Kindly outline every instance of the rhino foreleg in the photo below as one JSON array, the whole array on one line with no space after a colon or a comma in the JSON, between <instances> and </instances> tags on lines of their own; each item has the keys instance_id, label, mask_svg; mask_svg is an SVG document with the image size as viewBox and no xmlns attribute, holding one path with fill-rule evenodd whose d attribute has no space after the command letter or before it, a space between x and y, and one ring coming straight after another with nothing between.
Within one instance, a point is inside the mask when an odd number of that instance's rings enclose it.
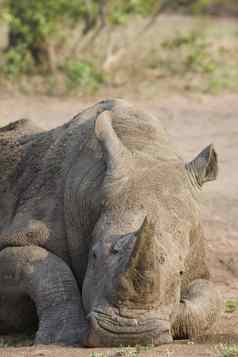
<instances>
[{"instance_id":1,"label":"rhino foreleg","mask_svg":"<svg viewBox=\"0 0 238 357\"><path fill-rule=\"evenodd\" d=\"M221 312L222 308L222 304L221 297L211 282L206 280L200 279L192 282L188 288L186 293L182 296L181 303L179 304L174 323L173 322L172 329L172 333L174 338L194 338L204 333L209 330L218 318Z\"/></svg>"},{"instance_id":2,"label":"rhino foreleg","mask_svg":"<svg viewBox=\"0 0 238 357\"><path fill-rule=\"evenodd\" d=\"M39 321L39 324L35 339L35 343L42 344L54 343L71 345L80 343L81 338L86 332L86 323L83 316L83 310L81 304L81 298L77 284L69 267L59 258L43 249L38 247L29 246L27 247L14 247L6 248L0 252L0 293L11 296L11 294L22 296L29 296L35 305Z\"/></svg>"}]
</instances>

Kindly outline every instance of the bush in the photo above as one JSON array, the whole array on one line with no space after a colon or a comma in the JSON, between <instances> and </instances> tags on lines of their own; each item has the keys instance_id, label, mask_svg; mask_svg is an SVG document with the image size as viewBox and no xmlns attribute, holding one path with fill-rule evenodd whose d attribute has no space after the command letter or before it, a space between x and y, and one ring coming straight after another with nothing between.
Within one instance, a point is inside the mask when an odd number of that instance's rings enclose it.
<instances>
[{"instance_id":1,"label":"bush","mask_svg":"<svg viewBox=\"0 0 238 357\"><path fill-rule=\"evenodd\" d=\"M83 33L87 33L92 28L100 21L101 23L108 20L115 24L123 23L126 21L129 14L135 14L146 15L151 14L158 0L128 0L111 1L109 0L92 0L88 1L82 0L39 0L35 1L29 0L22 0L18 1L12 0L5 0L4 16L9 25L9 45L6 58L6 72L12 75L20 73L26 73L29 68L29 60L34 64L37 70L51 70L54 65L50 50L50 45L51 41L59 36L63 24L69 27L80 21L83 23ZM107 5L107 11L104 10Z\"/></svg>"},{"instance_id":2,"label":"bush","mask_svg":"<svg viewBox=\"0 0 238 357\"><path fill-rule=\"evenodd\" d=\"M196 31L192 31L183 34L177 35L174 39L162 42L162 46L165 50L168 49L170 54L174 52L180 52L180 62L178 67L178 62L171 63L170 69L178 73L180 69L182 75L186 72L208 73L212 73L216 70L217 64L215 60L209 51L209 44L203 36L204 35Z\"/></svg>"},{"instance_id":3,"label":"bush","mask_svg":"<svg viewBox=\"0 0 238 357\"><path fill-rule=\"evenodd\" d=\"M127 22L128 20L129 15L135 14L134 15L148 16L154 13L155 8L159 6L159 1L157 0L146 0L148 1L140 0L119 0L114 2L112 1L108 1L108 10L109 8L108 14L109 20L112 24L117 25L123 24Z\"/></svg>"},{"instance_id":4,"label":"bush","mask_svg":"<svg viewBox=\"0 0 238 357\"><path fill-rule=\"evenodd\" d=\"M66 62L62 69L66 77L66 85L68 90L73 90L79 88L81 88L89 92L94 92L103 84L105 80L103 74L100 72L89 62L70 61Z\"/></svg>"},{"instance_id":5,"label":"bush","mask_svg":"<svg viewBox=\"0 0 238 357\"><path fill-rule=\"evenodd\" d=\"M29 74L32 73L34 67L32 58L29 52L24 50L26 49L22 46L18 46L18 47L9 49L6 54L4 63L2 67L2 72L8 77L14 79L23 73Z\"/></svg>"},{"instance_id":6,"label":"bush","mask_svg":"<svg viewBox=\"0 0 238 357\"><path fill-rule=\"evenodd\" d=\"M8 21L10 30L9 33L9 51L13 48L19 53L23 60L30 55L35 63L36 64L46 64L47 66L50 60L49 49L49 42L51 38L56 36L62 21L72 24L78 20L84 20L88 27L89 16L89 12L91 24L98 11L97 0L92 0L92 6L88 9L84 0L56 0L39 0L35 1L29 0L23 0L19 1L11 0L6 1L5 14L5 19Z\"/></svg>"}]
</instances>

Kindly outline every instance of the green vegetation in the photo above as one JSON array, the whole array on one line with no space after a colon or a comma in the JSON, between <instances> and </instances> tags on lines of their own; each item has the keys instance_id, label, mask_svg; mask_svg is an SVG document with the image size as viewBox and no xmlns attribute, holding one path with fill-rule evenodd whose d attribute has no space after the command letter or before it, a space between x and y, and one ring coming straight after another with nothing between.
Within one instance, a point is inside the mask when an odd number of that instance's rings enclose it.
<instances>
[{"instance_id":1,"label":"green vegetation","mask_svg":"<svg viewBox=\"0 0 238 357\"><path fill-rule=\"evenodd\" d=\"M238 345L227 345L225 346L224 346L222 350L221 357L237 357L238 355Z\"/></svg>"},{"instance_id":2,"label":"green vegetation","mask_svg":"<svg viewBox=\"0 0 238 357\"><path fill-rule=\"evenodd\" d=\"M228 313L233 313L237 311L238 311L238 300L226 300L225 303L225 312Z\"/></svg>"},{"instance_id":3,"label":"green vegetation","mask_svg":"<svg viewBox=\"0 0 238 357\"><path fill-rule=\"evenodd\" d=\"M12 347L27 346L31 346L33 343L33 335L29 334L21 334L12 336L9 338L6 336L5 338L3 337L0 338L0 348Z\"/></svg>"},{"instance_id":4,"label":"green vegetation","mask_svg":"<svg viewBox=\"0 0 238 357\"><path fill-rule=\"evenodd\" d=\"M90 356L91 357L106 357L109 355L107 353L103 352L92 352Z\"/></svg>"},{"instance_id":5,"label":"green vegetation","mask_svg":"<svg viewBox=\"0 0 238 357\"><path fill-rule=\"evenodd\" d=\"M56 72L61 72L65 79L65 84L66 90L70 90L78 88L87 92L95 92L104 82L104 74L98 70L95 65L84 58L80 59L75 56L68 58L63 55L59 58L56 52L63 47L67 47L67 37L64 32L70 33L78 26L82 38L99 25L103 26L107 23L118 24L123 23L126 18L131 14L149 15L153 10L155 4L159 4L157 0L150 0L146 2L142 0L122 0L118 1L96 0L75 0L71 1L63 0L40 0L36 1L28 0L17 1L11 0L5 0L4 3L2 18L8 23L9 29L9 43L4 55L1 65L1 72L3 76L13 81L13 82L23 76L33 76L40 75L48 78L51 72L49 84L51 93L57 81L55 77Z\"/></svg>"},{"instance_id":6,"label":"green vegetation","mask_svg":"<svg viewBox=\"0 0 238 357\"><path fill-rule=\"evenodd\" d=\"M85 34L95 27L99 21L101 23L111 20L113 24L123 22L123 18L130 14L150 15L154 7L159 2L156 0L150 0L146 1L140 0L130 0L128 1L122 0L115 2L114 1L96 0L84 1L86 0L74 0L70 1L64 0L36 0L38 1L26 0L17 1L13 0L5 0L4 16L9 25L9 50L14 49L17 55L11 53L10 60L14 57L13 61L17 67L19 61L14 58L20 56L22 61L31 57L34 64L49 67L51 66L50 42L53 38L57 37L63 24L66 26L73 27L75 23L80 22L83 24L83 34ZM25 66L19 66L19 71L25 72ZM108 11L106 13L106 6Z\"/></svg>"},{"instance_id":7,"label":"green vegetation","mask_svg":"<svg viewBox=\"0 0 238 357\"><path fill-rule=\"evenodd\" d=\"M66 78L66 85L69 90L73 90L77 88L81 88L90 93L94 93L104 82L104 78L103 73L97 70L92 64L88 62L76 61L70 61L65 63L62 69L65 74Z\"/></svg>"},{"instance_id":8,"label":"green vegetation","mask_svg":"<svg viewBox=\"0 0 238 357\"><path fill-rule=\"evenodd\" d=\"M238 58L233 50L230 46L226 48L223 44L219 45L219 41L216 34L209 33L206 29L202 30L196 27L196 28L175 34L174 37L162 41L160 50L156 52L149 52L147 58L147 66L151 69L160 72L161 77L166 78L176 78L184 90L195 91L216 94L226 90L238 91L238 69L236 62ZM234 32L233 37L234 42L236 45L236 35ZM228 44L233 39L230 36Z\"/></svg>"},{"instance_id":9,"label":"green vegetation","mask_svg":"<svg viewBox=\"0 0 238 357\"><path fill-rule=\"evenodd\" d=\"M3 0L4 5L1 17L9 27L8 45L2 54L0 62L0 82L16 86L26 93L37 89L41 93L53 94L82 93L92 94L107 86L118 87L132 83L138 91L141 86L151 88L155 85L166 86L170 85L172 89L216 94L225 91L238 91L238 51L237 44L238 28L230 34L226 27L221 35L213 31L215 20L204 18L201 22L197 16L192 17L197 25L186 26L186 19L176 31L172 28L174 19L167 15L171 26L170 33L166 34L163 28L166 24L162 22L162 27L155 21L160 13L166 10L172 12L175 8L190 14L219 13L220 9L238 9L238 3L233 0L147 0L72 0L40 0L36 1L28 0ZM210 23L210 29L202 24L206 21Z\"/></svg>"},{"instance_id":10,"label":"green vegetation","mask_svg":"<svg viewBox=\"0 0 238 357\"><path fill-rule=\"evenodd\" d=\"M21 74L31 74L31 73L33 69L33 63L32 58L29 53L24 53L26 52L22 49L24 48L17 47L19 48L10 48L7 52L5 56L5 62L3 66L2 67L2 71L6 76L10 78L15 79Z\"/></svg>"},{"instance_id":11,"label":"green vegetation","mask_svg":"<svg viewBox=\"0 0 238 357\"><path fill-rule=\"evenodd\" d=\"M83 21L85 26L84 31L86 31L86 27L93 26L99 9L96 1L91 1L91 7L88 9L85 1L75 0L71 1L63 0L40 0L36 1L26 0L17 1L11 0L5 1L5 17L9 24L9 47L10 51L12 48L22 56L22 60L24 60L25 56L31 56L36 65L49 65L50 58L49 47L49 42L51 38L56 36L59 30L59 26L64 22L71 26L74 21Z\"/></svg>"},{"instance_id":12,"label":"green vegetation","mask_svg":"<svg viewBox=\"0 0 238 357\"><path fill-rule=\"evenodd\" d=\"M110 5L109 21L113 24L117 25L124 24L128 21L130 15L150 16L159 6L160 5L158 0L146 0L148 1L140 0L131 0L127 1L123 0L119 0L119 1L112 2L111 7Z\"/></svg>"},{"instance_id":13,"label":"green vegetation","mask_svg":"<svg viewBox=\"0 0 238 357\"><path fill-rule=\"evenodd\" d=\"M178 50L181 55L181 60L179 69L183 75L186 72L211 73L215 71L217 63L216 62L209 52L209 44L206 39L204 35L201 31L192 31L177 35L178 36L169 41L165 41L162 43L162 47L167 50ZM171 70L176 73L176 68L174 68L175 64L177 67L177 63L171 64L170 69Z\"/></svg>"}]
</instances>

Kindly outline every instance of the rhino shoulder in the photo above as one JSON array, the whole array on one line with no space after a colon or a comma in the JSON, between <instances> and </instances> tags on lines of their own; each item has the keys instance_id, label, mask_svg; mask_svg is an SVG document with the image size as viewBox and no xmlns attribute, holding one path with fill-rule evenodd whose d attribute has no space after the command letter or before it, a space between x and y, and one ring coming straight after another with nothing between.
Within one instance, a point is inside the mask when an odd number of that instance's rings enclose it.
<instances>
[{"instance_id":1,"label":"rhino shoulder","mask_svg":"<svg viewBox=\"0 0 238 357\"><path fill-rule=\"evenodd\" d=\"M16 168L17 163L21 160L23 153L23 148L25 143L31 139L33 135L42 131L42 130L34 124L31 120L25 119L21 119L5 126L0 128L0 182L8 180L10 176Z\"/></svg>"},{"instance_id":2,"label":"rhino shoulder","mask_svg":"<svg viewBox=\"0 0 238 357\"><path fill-rule=\"evenodd\" d=\"M23 118L11 123L7 124L6 126L0 127L0 139L16 139L22 136L34 134L43 130L35 124L32 120Z\"/></svg>"}]
</instances>

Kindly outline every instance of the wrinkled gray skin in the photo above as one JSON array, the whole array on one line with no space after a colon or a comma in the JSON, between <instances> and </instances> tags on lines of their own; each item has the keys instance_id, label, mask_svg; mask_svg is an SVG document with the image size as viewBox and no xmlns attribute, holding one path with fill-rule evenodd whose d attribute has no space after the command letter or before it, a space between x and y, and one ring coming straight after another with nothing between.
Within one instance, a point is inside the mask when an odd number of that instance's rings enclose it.
<instances>
[{"instance_id":1,"label":"wrinkled gray skin","mask_svg":"<svg viewBox=\"0 0 238 357\"><path fill-rule=\"evenodd\" d=\"M175 152L157 118L140 111L121 100L107 100L90 107L62 126L44 133L27 120L22 120L0 129L0 333L23 330L34 325L38 326L34 343L81 344L87 346L112 346L170 342L174 338L183 338L196 336L210 328L216 320L221 309L219 296L209 279L204 250L204 238L200 223L196 199L203 184L216 178L217 172L217 156L211 144L192 161L185 165Z\"/></svg>"}]
</instances>

